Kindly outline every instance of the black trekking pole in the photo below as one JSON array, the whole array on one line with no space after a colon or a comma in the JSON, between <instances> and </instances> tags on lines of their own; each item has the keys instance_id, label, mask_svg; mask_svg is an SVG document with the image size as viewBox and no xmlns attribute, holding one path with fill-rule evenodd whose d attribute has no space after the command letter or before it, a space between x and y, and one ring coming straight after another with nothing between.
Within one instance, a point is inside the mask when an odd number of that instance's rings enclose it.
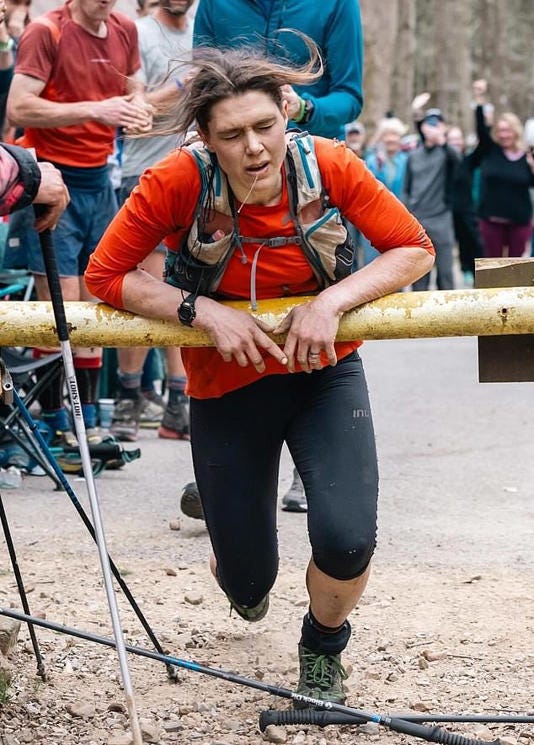
<instances>
[{"instance_id":1,"label":"black trekking pole","mask_svg":"<svg viewBox=\"0 0 534 745\"><path fill-rule=\"evenodd\" d=\"M96 488L76 377L63 297L51 232L48 228L40 233L40 241L59 342L64 363L66 380L75 428L80 450L81 461L91 509L95 534L116 647L134 745L142 745L142 737L128 663L116 596L114 590L100 508Z\"/></svg>"},{"instance_id":2,"label":"black trekking pole","mask_svg":"<svg viewBox=\"0 0 534 745\"><path fill-rule=\"evenodd\" d=\"M334 725L351 725L356 726L366 721L357 716L338 713L333 711L309 709L293 710L273 710L263 711L260 716L260 728L262 732L270 725L292 726L309 725L323 727ZM534 716L508 715L498 715L492 716L481 714L455 715L429 713L423 714L399 713L387 715L392 719L401 719L405 721L419 723L431 722L436 723L487 723L502 724L525 723L534 724Z\"/></svg>"},{"instance_id":3,"label":"black trekking pole","mask_svg":"<svg viewBox=\"0 0 534 745\"><path fill-rule=\"evenodd\" d=\"M45 456L55 478L66 493L88 531L92 539L96 542L95 530L89 518L70 483L63 472L29 411L15 389L13 389L13 400L30 431L35 438L40 448ZM112 558L108 554L108 559L112 573L137 617L147 634L156 651L163 654L163 648L135 599L132 593ZM177 670L171 665L167 665L169 679L177 681ZM30 612L24 608L25 612Z\"/></svg>"},{"instance_id":4,"label":"black trekking pole","mask_svg":"<svg viewBox=\"0 0 534 745\"><path fill-rule=\"evenodd\" d=\"M30 609L24 584L18 563L18 561L1 494L0 495L0 521L2 525L7 547L15 578L20 599L25 613L30 616ZM37 674L44 681L46 681L46 673L44 663L36 635L33 623L28 622L28 629L37 664Z\"/></svg>"},{"instance_id":5,"label":"black trekking pole","mask_svg":"<svg viewBox=\"0 0 534 745\"><path fill-rule=\"evenodd\" d=\"M285 688L242 676L235 673L211 667L169 655L164 655L132 645L126 645L126 650L130 653L191 671L200 673L235 684L255 689L271 695L291 700L303 704L343 715L354 722L374 722L390 730L410 735L431 742L447 745L498 745L499 741L481 741L454 734L437 727L429 727L417 722L413 722L401 715L395 717L373 713L342 705L305 696ZM115 647L115 640L96 635L42 619L38 619L13 610L0 607L0 615L27 622L32 622L44 628L109 647ZM534 723L534 717L530 716L512 718L484 718L485 722L501 722ZM461 721L472 721L466 717ZM425 715L430 720L431 715Z\"/></svg>"}]
</instances>

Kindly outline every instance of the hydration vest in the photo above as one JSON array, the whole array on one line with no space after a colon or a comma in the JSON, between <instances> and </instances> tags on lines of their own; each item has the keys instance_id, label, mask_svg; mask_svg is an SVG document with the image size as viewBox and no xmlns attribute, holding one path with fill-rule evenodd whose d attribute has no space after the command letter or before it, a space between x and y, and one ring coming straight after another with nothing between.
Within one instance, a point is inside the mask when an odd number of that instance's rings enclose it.
<instances>
[{"instance_id":1,"label":"hydration vest","mask_svg":"<svg viewBox=\"0 0 534 745\"><path fill-rule=\"evenodd\" d=\"M201 191L192 228L177 252L167 251L165 281L177 287L198 295L217 296L217 290L228 263L235 250L241 250L244 263L248 261L242 244L253 243L260 246L252 262L251 295L252 307L255 308L255 267L259 253L264 247L275 248L290 244L299 245L312 269L321 289L351 274L354 249L338 209L331 205L322 185L321 175L316 156L313 138L307 133L297 133L288 137L285 163L290 213L295 229L295 235L268 238L244 236L240 233L236 202L225 174L221 169L215 156L201 142L186 146L196 159L201 178Z\"/></svg>"}]
</instances>

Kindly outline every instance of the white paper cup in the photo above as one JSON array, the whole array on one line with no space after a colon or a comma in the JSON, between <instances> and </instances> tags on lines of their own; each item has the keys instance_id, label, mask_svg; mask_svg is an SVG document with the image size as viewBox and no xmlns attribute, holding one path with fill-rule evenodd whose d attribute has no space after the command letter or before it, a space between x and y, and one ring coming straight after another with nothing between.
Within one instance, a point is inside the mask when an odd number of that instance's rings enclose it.
<instances>
[{"instance_id":1,"label":"white paper cup","mask_svg":"<svg viewBox=\"0 0 534 745\"><path fill-rule=\"evenodd\" d=\"M113 416L114 408L114 399L110 398L102 398L98 400L99 414L99 423L101 428L108 429L111 425Z\"/></svg>"}]
</instances>

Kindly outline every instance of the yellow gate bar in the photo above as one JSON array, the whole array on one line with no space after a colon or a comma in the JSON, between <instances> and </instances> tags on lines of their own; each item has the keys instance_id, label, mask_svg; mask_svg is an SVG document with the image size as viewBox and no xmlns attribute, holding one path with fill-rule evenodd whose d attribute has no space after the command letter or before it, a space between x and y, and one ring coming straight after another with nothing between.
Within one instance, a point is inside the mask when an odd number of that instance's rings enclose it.
<instances>
[{"instance_id":1,"label":"yellow gate bar","mask_svg":"<svg viewBox=\"0 0 534 745\"><path fill-rule=\"evenodd\" d=\"M509 287L441 291L394 293L345 313L340 324L337 340L372 339L388 339L461 336L491 336L534 333L534 287ZM126 347L131 346L210 346L210 339L204 332L183 326L178 322L156 321L113 309L107 305L84 302L65 302L66 314L72 344L78 346ZM0 346L56 346L58 342L51 303L35 301L0 301ZM308 301L305 297L288 298L260 301L255 315L274 327L295 305ZM231 306L251 312L249 302L228 302Z\"/></svg>"}]
</instances>

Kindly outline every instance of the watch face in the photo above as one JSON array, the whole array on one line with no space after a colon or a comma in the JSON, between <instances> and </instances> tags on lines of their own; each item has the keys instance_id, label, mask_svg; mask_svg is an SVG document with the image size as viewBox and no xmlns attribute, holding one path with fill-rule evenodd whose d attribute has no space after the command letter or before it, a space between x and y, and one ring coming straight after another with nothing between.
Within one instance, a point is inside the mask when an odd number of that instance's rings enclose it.
<instances>
[{"instance_id":1,"label":"watch face","mask_svg":"<svg viewBox=\"0 0 534 745\"><path fill-rule=\"evenodd\" d=\"M196 311L194 305L194 298L193 300L186 298L179 307L178 312L178 318L183 324L191 326L193 321L196 316Z\"/></svg>"}]
</instances>

